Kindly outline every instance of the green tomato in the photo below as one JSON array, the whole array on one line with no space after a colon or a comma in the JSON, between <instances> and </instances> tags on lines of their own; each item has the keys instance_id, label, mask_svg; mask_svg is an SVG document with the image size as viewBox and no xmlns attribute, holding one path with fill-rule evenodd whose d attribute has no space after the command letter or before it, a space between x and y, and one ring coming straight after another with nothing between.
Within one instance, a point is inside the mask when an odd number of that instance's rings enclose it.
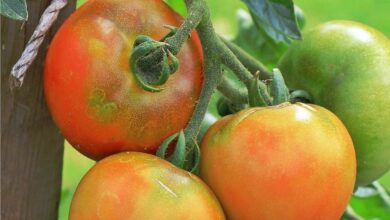
<instances>
[{"instance_id":1,"label":"green tomato","mask_svg":"<svg viewBox=\"0 0 390 220\"><path fill-rule=\"evenodd\" d=\"M286 82L290 89L305 89L313 98L313 102L327 108L332 111L344 122L352 137L356 150L358 163L357 186L367 185L385 173L390 167L390 39L377 30L362 24L350 21L332 21L316 27L305 34L303 40L293 44L278 65L285 77Z\"/></svg>"}]
</instances>

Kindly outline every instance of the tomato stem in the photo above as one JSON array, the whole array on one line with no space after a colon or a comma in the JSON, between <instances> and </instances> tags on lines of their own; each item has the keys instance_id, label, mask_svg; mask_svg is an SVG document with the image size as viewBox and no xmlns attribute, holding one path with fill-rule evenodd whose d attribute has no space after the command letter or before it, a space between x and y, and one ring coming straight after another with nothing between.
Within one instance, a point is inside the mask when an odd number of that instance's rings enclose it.
<instances>
[{"instance_id":1,"label":"tomato stem","mask_svg":"<svg viewBox=\"0 0 390 220\"><path fill-rule=\"evenodd\" d=\"M244 66L233 52L226 45L219 37L216 42L217 46L218 44L217 50L221 59L222 64L223 64L233 71L240 80L245 84L248 89L248 91L251 84L251 80L253 80L253 76L251 72ZM271 100L271 96L270 98L266 89L267 87L262 81L258 80L259 89L262 91L261 94L262 95L264 100Z\"/></svg>"},{"instance_id":2,"label":"tomato stem","mask_svg":"<svg viewBox=\"0 0 390 220\"><path fill-rule=\"evenodd\" d=\"M223 96L231 102L237 105L243 104L247 104L248 102L248 93L246 89L245 88L241 88L239 87L228 78L225 76L223 76L220 83L217 88L222 94Z\"/></svg>"},{"instance_id":3,"label":"tomato stem","mask_svg":"<svg viewBox=\"0 0 390 220\"><path fill-rule=\"evenodd\" d=\"M225 45L229 48L238 59L253 75L258 71L260 71L260 79L264 80L269 79L271 78L272 74L264 65L238 46L232 42L231 42L227 40L222 37L220 37L220 38Z\"/></svg>"},{"instance_id":4,"label":"tomato stem","mask_svg":"<svg viewBox=\"0 0 390 220\"><path fill-rule=\"evenodd\" d=\"M203 12L203 17L196 29L197 29L201 42L203 51L204 61L204 85L201 91L200 97L190 121L184 131L187 143L187 156L192 157L194 150L198 147L196 142L200 127L212 95L220 82L222 77L222 71L220 58L217 51L217 46L214 42L218 42L218 38L211 23L209 10L204 0L194 0L186 7L190 10L198 10Z\"/></svg>"},{"instance_id":5,"label":"tomato stem","mask_svg":"<svg viewBox=\"0 0 390 220\"><path fill-rule=\"evenodd\" d=\"M180 51L180 49L190 35L193 29L194 29L198 26L202 19L203 15L203 10L199 10L199 6L196 4L191 4L187 6L188 8L189 13L188 15L181 26L177 29L175 34L171 36L166 38L164 41L170 45L171 52L175 55Z\"/></svg>"}]
</instances>

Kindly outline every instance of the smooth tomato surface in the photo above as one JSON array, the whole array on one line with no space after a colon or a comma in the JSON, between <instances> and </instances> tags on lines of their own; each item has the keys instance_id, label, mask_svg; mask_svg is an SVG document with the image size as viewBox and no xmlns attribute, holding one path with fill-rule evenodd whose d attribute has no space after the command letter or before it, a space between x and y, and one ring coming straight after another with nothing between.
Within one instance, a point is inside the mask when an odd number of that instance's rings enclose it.
<instances>
[{"instance_id":1,"label":"smooth tomato surface","mask_svg":"<svg viewBox=\"0 0 390 220\"><path fill-rule=\"evenodd\" d=\"M311 220L315 219L336 220L340 218L347 205L354 187L356 171L355 153L352 141L345 127L338 118L326 109L313 105L285 103L274 107L254 108L246 109L236 114L224 117L211 127L203 140L201 147L201 176L218 197L225 211L227 218L244 220L251 219L273 220L278 219Z\"/></svg>"},{"instance_id":2,"label":"smooth tomato surface","mask_svg":"<svg viewBox=\"0 0 390 220\"><path fill-rule=\"evenodd\" d=\"M136 35L148 35L157 40L166 35L170 31L163 25L180 26L182 19L161 0L90 0L67 19L54 38L49 49L45 66L44 86L47 103L55 121L59 125L61 131L71 144L88 157L95 159L100 159L113 153L130 150L135 151L154 152L159 144L166 138L186 126L192 114L196 102L199 96L203 81L202 69L203 65L200 43L196 33L193 33L178 55L180 62L179 70L171 76L167 83L163 85L164 89L161 93L153 93L145 91L137 84L132 73L129 68L128 61Z\"/></svg>"},{"instance_id":3,"label":"smooth tomato surface","mask_svg":"<svg viewBox=\"0 0 390 220\"><path fill-rule=\"evenodd\" d=\"M352 137L357 155L357 185L367 185L378 178L390 169L390 55L390 41L388 37L376 30L360 23L349 21L333 21L318 26L304 34L304 40L293 43L278 65L282 72L288 86L292 89L304 89L312 95L314 103L323 106L336 114L344 123Z\"/></svg>"},{"instance_id":4,"label":"smooth tomato surface","mask_svg":"<svg viewBox=\"0 0 390 220\"><path fill-rule=\"evenodd\" d=\"M100 161L84 176L77 189L73 198L70 211L70 220L88 220L92 219L111 220L139 220L143 219L176 220L192 219L195 220L214 220L225 219L222 209L215 196L203 182L197 177L189 173L176 167L168 162L152 155L138 152L125 152L110 156Z\"/></svg>"}]
</instances>

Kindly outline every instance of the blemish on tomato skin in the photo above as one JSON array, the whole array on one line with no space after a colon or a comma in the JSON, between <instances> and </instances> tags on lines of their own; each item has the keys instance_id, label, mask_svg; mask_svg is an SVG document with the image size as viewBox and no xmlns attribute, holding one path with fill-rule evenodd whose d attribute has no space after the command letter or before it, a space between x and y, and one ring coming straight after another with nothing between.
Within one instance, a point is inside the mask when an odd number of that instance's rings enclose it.
<instances>
[{"instance_id":1,"label":"blemish on tomato skin","mask_svg":"<svg viewBox=\"0 0 390 220\"><path fill-rule=\"evenodd\" d=\"M116 103L114 102L108 101L106 95L105 91L101 89L94 89L88 99L88 103L90 108L92 109L95 116L99 121L104 122L112 122L116 117L118 111L118 107Z\"/></svg>"},{"instance_id":2,"label":"blemish on tomato skin","mask_svg":"<svg viewBox=\"0 0 390 220\"><path fill-rule=\"evenodd\" d=\"M178 195L168 186L161 181L160 180L156 180L157 183L162 187L163 191L165 191L169 193L171 195L176 198L178 198Z\"/></svg>"}]
</instances>

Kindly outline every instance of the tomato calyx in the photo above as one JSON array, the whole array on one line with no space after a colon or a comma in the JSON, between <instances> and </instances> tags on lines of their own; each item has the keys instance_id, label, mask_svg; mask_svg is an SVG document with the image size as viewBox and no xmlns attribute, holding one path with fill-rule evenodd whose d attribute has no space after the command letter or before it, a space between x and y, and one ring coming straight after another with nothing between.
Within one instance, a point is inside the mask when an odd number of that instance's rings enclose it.
<instances>
[{"instance_id":1,"label":"tomato calyx","mask_svg":"<svg viewBox=\"0 0 390 220\"><path fill-rule=\"evenodd\" d=\"M188 170L193 173L197 172L198 170L200 158L200 151L199 146L195 143L196 145L192 155L188 155L187 149L186 145L187 141L183 130L179 132L174 134L169 137L161 144L156 153L156 157L157 156L161 158L170 162L181 169ZM175 144L173 152L169 154L170 147Z\"/></svg>"},{"instance_id":2,"label":"tomato calyx","mask_svg":"<svg viewBox=\"0 0 390 220\"><path fill-rule=\"evenodd\" d=\"M176 133L167 138L160 146L157 151L156 156L169 161L173 164L179 167L183 167L184 166L185 158L185 138L184 133L182 130L178 133ZM175 140L176 142L175 148L173 152L170 156L168 156L168 152L167 152L170 146Z\"/></svg>"},{"instance_id":3,"label":"tomato calyx","mask_svg":"<svg viewBox=\"0 0 390 220\"><path fill-rule=\"evenodd\" d=\"M165 42L161 41L157 41L149 37L144 35L139 35L136 39L133 46L133 51L130 57L129 61L129 65L131 70L134 75L137 82L144 90L151 92L159 92L163 90L163 88L156 87L164 84L168 79L170 75L176 72L179 66L179 61L177 57L170 51L169 45ZM172 35L172 30L169 34L162 39L164 39Z\"/></svg>"},{"instance_id":4,"label":"tomato calyx","mask_svg":"<svg viewBox=\"0 0 390 220\"><path fill-rule=\"evenodd\" d=\"M271 105L271 98L266 84L262 83L260 83L259 76L259 72L256 72L253 77L248 84L248 96L249 104L251 107L260 106L267 106Z\"/></svg>"},{"instance_id":5,"label":"tomato calyx","mask_svg":"<svg viewBox=\"0 0 390 220\"><path fill-rule=\"evenodd\" d=\"M259 72L256 72L253 77L248 84L248 91L249 105L252 107L264 106L277 105L285 102L289 102L291 98L290 93L289 95L289 90L286 85L282 74L279 69L275 68L273 71L272 78L264 83L261 83L259 77Z\"/></svg>"}]
</instances>

